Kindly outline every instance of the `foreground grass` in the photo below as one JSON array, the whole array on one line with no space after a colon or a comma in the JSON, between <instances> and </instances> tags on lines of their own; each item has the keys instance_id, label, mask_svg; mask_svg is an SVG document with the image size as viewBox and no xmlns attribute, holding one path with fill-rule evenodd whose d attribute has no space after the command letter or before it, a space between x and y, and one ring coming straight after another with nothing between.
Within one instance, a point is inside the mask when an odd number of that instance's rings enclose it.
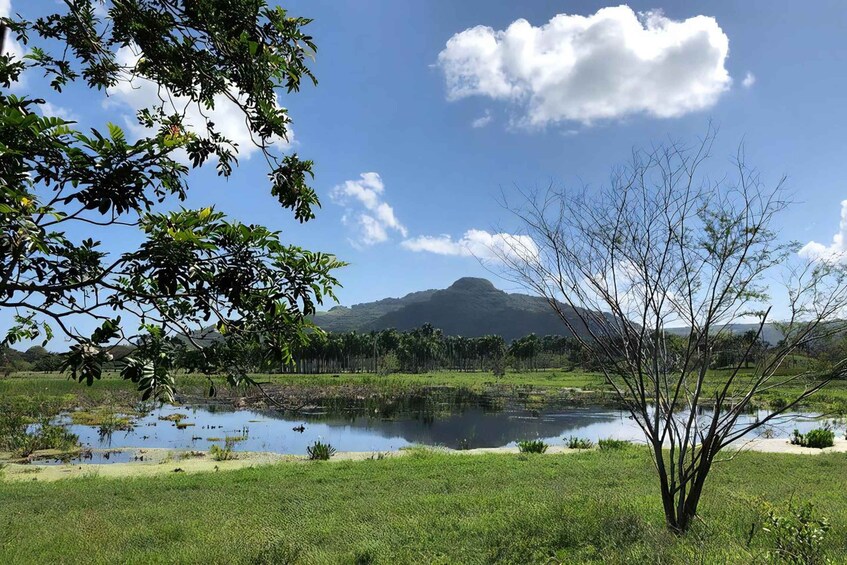
<instances>
[{"instance_id":1,"label":"foreground grass","mask_svg":"<svg viewBox=\"0 0 847 565\"><path fill-rule=\"evenodd\" d=\"M732 563L761 561L772 542L761 529L764 501L784 507L789 499L814 502L816 513L829 518L833 527L826 539L828 556L836 563L847 560L844 542L847 532L847 456L840 454L813 456L742 454L713 471L701 509L702 519L686 537L676 537L664 530L651 462L644 450L635 448L620 451L538 456L497 455L469 456L420 453L403 458L354 462L285 464L226 472L139 479L82 479L51 482L0 483L0 563L94 562L323 563L545 563L603 562L614 563Z\"/></svg>"}]
</instances>

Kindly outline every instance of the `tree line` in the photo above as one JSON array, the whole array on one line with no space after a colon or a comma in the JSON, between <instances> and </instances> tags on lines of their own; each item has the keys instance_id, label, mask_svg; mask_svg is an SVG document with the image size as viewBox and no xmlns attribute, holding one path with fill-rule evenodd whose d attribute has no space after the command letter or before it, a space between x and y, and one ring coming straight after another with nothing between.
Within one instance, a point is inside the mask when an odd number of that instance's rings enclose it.
<instances>
[{"instance_id":1,"label":"tree line","mask_svg":"<svg viewBox=\"0 0 847 565\"><path fill-rule=\"evenodd\" d=\"M429 324L409 331L390 329L366 332L312 332L303 340L293 345L291 358L281 364L260 342L234 348L224 341L210 340L204 347L197 347L188 340L172 337L159 340L140 340L133 345L120 345L110 349L109 369L120 370L125 357L165 349L173 356L173 368L196 373L211 373L220 365L236 364L253 373L329 374L367 372L384 374L441 371L490 371L496 374L509 370L521 372L548 369L566 369L600 370L593 358L577 338L560 335L527 335L508 343L499 335L472 337L448 335ZM740 363L748 367L765 355L771 345L760 338L754 330L741 333L721 333L710 356L710 368L719 369ZM54 372L59 370L67 354L51 352L40 346L33 346L23 352L8 347L0 350L0 371L7 373L25 371ZM823 362L845 347L844 339L832 339L826 347L804 352ZM670 350L684 352L685 338L669 334L666 339Z\"/></svg>"}]
</instances>

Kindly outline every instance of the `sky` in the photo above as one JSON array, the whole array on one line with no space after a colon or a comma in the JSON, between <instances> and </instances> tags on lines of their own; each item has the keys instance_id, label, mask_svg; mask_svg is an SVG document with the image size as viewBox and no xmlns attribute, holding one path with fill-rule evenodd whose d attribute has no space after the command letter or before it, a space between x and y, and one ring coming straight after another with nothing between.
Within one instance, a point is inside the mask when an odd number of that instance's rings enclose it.
<instances>
[{"instance_id":1,"label":"sky","mask_svg":"<svg viewBox=\"0 0 847 565\"><path fill-rule=\"evenodd\" d=\"M476 259L490 247L501 245L519 228L497 199L518 187L604 185L612 168L625 161L632 148L672 139L691 141L705 132L710 121L720 128L712 165L725 168L743 140L748 159L771 185L785 174L795 202L775 226L784 238L807 244L807 253L819 255L843 250L847 237L845 172L847 107L842 98L847 88L847 4L841 1L807 3L770 1L634 2L625 5L567 1L432 0L427 2L316 0L292 0L283 4L293 14L315 19L307 28L319 46L312 68L320 84L278 97L294 122L287 149L315 162L314 186L323 202L315 220L301 226L270 197L264 163L256 152L243 152L239 170L226 182L209 170L193 173L189 206L213 205L237 219L282 230L284 241L335 254L350 265L338 272L340 303L349 305L429 288L443 288L462 276L485 276L505 290L517 290L513 283L498 279ZM150 84L98 94L76 87L57 97L38 76L27 76L15 90L46 97L48 111L101 129L110 120L133 131L133 109L150 98ZM55 7L55 0L0 0L0 12L33 17ZM244 130L236 116L222 107L215 121L239 140ZM132 233L106 240L107 248L119 250L136 242Z\"/></svg>"}]
</instances>

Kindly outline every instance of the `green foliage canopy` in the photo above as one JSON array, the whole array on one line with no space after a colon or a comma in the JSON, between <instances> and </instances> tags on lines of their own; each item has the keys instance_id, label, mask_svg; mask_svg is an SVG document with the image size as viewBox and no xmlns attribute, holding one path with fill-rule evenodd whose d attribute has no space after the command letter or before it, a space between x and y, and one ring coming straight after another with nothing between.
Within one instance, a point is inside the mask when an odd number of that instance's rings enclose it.
<instances>
[{"instance_id":1,"label":"green foliage canopy","mask_svg":"<svg viewBox=\"0 0 847 565\"><path fill-rule=\"evenodd\" d=\"M221 95L238 106L267 165L269 190L300 223L312 219L319 200L307 181L312 175L312 162L274 152L274 140L287 139L290 117L277 101L277 90L298 91L302 81L316 82L305 61L317 49L304 28L311 21L268 6L264 0L114 0L103 18L95 0L66 0L62 9L30 21L12 17L0 21L28 50L23 59L0 55L0 142L0 307L14 312L14 322L3 343L50 338L57 329L75 341L64 364L78 380L90 383L99 378L112 346L129 342L145 344L124 371L147 397L172 398L173 388L168 359L175 334L190 342L201 328L215 327L229 344L257 343L285 362L294 344L304 339L312 326L308 319L338 283L332 272L342 264L335 257L284 244L279 232L229 219L212 207L174 210L172 203L186 199L190 171L212 161L221 177L229 177L237 164L238 146L219 132L208 116L203 124L186 124L185 113L166 103L170 96L185 97L206 116ZM58 98L72 82L101 91L140 77L159 84L161 103L140 109L136 117L146 134L133 141L115 124L83 132L68 120L40 114L41 99L7 92L23 73L42 72ZM132 228L144 235L139 247L119 254L104 252L98 239ZM223 371L232 385L249 380L238 364L218 360L205 368L211 373ZM78 317L94 318L100 326L89 336L73 329ZM115 54L124 47L139 55L132 64L124 64ZM128 332L120 314L140 321L138 333Z\"/></svg>"}]
</instances>

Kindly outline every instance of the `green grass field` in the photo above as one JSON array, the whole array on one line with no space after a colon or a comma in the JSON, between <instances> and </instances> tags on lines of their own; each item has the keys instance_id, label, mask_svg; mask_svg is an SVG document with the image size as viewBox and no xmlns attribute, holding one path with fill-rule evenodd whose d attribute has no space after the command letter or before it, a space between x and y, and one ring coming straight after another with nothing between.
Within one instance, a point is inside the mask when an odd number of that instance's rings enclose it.
<instances>
[{"instance_id":1,"label":"green grass field","mask_svg":"<svg viewBox=\"0 0 847 565\"><path fill-rule=\"evenodd\" d=\"M480 391L493 387L510 388L533 388L553 393L567 389L598 392L598 398L614 400L614 394L600 374L580 371L545 370L534 372L510 372L500 379L487 372L453 372L445 371L417 374L394 374L385 376L367 373L324 375L271 374L254 376L256 380L273 384L325 390L359 388L383 394L401 394L429 386L451 386ZM0 404L11 402L28 406L58 406L67 407L107 404L125 406L133 404L138 397L131 383L122 381L116 373L108 373L91 387L68 380L64 374L18 373L6 379L0 379ZM838 380L830 383L810 399L805 405L811 409L834 414L847 414L847 380ZM798 382L763 392L759 397L759 405L772 406L791 400L802 392L804 383ZM207 388L206 378L196 375L180 375L177 380L178 390L201 396ZM720 370L708 372L707 388L718 389L726 375Z\"/></svg>"},{"instance_id":2,"label":"green grass field","mask_svg":"<svg viewBox=\"0 0 847 565\"><path fill-rule=\"evenodd\" d=\"M718 466L710 478L701 508L701 519L687 535L679 538L664 529L652 465L644 449L633 448L619 451L537 456L499 455L463 456L420 452L404 458L350 462L283 464L235 471L138 479L90 478L49 483L0 481L0 563L546 563L761 563L773 542L761 528L767 501L784 510L789 500L813 502L816 514L828 518L833 526L823 545L833 563L847 562L847 496L847 455L800 456L746 453Z\"/></svg>"}]
</instances>

